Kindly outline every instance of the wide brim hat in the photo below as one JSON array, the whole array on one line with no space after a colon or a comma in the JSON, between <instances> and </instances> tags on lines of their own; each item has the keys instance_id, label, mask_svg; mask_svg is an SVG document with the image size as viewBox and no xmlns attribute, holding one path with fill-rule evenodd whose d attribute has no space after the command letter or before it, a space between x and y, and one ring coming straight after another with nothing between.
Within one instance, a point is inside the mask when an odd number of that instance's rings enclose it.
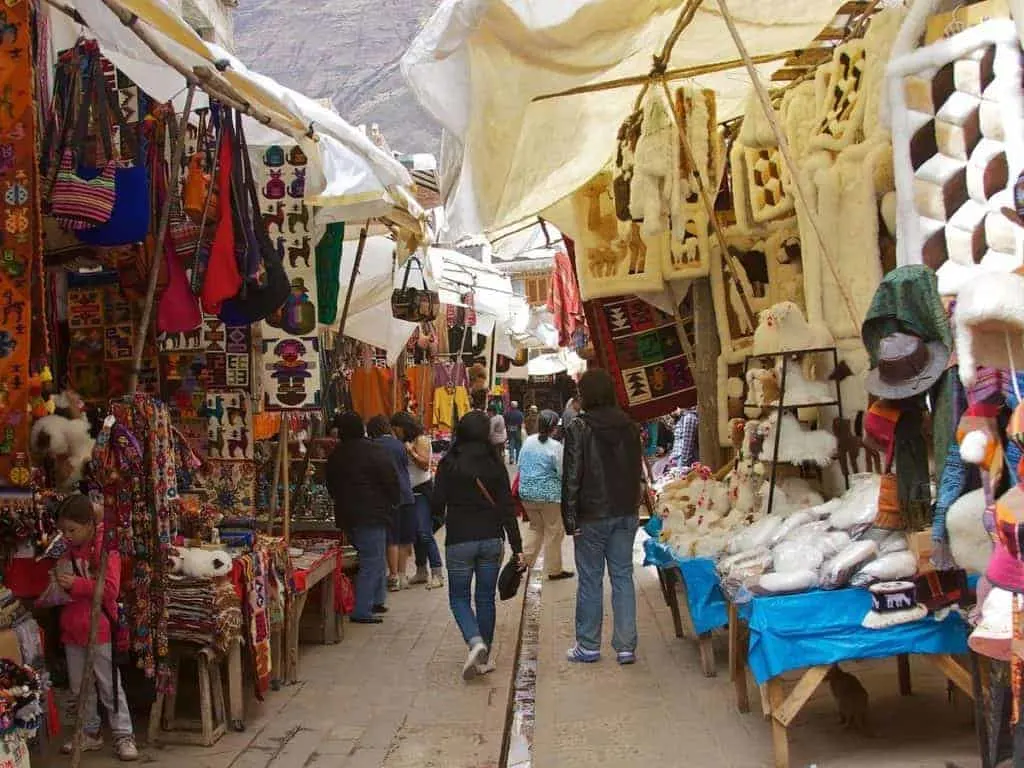
<instances>
[{"instance_id":1,"label":"wide brim hat","mask_svg":"<svg viewBox=\"0 0 1024 768\"><path fill-rule=\"evenodd\" d=\"M983 272L975 276L960 289L954 312L955 340L961 380L966 387L973 384L979 366L987 366L1006 371L1022 362L1017 360L1011 361L1008 350L1021 349L1021 342L1024 337L1024 277L1016 273L999 273Z\"/></svg>"},{"instance_id":2,"label":"wide brim hat","mask_svg":"<svg viewBox=\"0 0 1024 768\"><path fill-rule=\"evenodd\" d=\"M1013 621L1013 593L994 586L987 595L981 609L981 620L969 637L968 644L971 650L984 656L1002 661L1009 661L1012 653Z\"/></svg>"},{"instance_id":3,"label":"wide brim hat","mask_svg":"<svg viewBox=\"0 0 1024 768\"><path fill-rule=\"evenodd\" d=\"M948 364L950 353L944 343L938 341L926 342L914 335L903 333L892 333L880 340L877 357L879 364L868 372L865 385L868 393L884 399L893 400L908 399L925 393L932 387L945 370Z\"/></svg>"},{"instance_id":4,"label":"wide brim hat","mask_svg":"<svg viewBox=\"0 0 1024 768\"><path fill-rule=\"evenodd\" d=\"M872 601L872 608L862 621L862 626L869 629L883 629L920 620L928 615L928 609L916 602L916 585L910 581L900 581L896 582L883 582L873 585L869 589Z\"/></svg>"}]
</instances>

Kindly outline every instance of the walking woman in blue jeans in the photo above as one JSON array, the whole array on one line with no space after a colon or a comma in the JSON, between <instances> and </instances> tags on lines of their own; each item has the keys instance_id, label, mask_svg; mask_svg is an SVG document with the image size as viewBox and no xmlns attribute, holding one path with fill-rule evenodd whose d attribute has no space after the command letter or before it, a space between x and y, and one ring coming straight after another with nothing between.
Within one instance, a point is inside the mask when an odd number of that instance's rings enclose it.
<instances>
[{"instance_id":1,"label":"walking woman in blue jeans","mask_svg":"<svg viewBox=\"0 0 1024 768\"><path fill-rule=\"evenodd\" d=\"M463 670L463 680L494 670L489 658L495 632L496 616L495 597L504 548L503 539L507 537L514 556L522 567L523 562L521 537L514 511L508 474L504 463L490 442L490 421L486 414L474 411L464 416L457 426L452 448L441 461L436 474L432 504L433 515L443 519L447 525L446 550L450 607L469 650Z\"/></svg>"},{"instance_id":2,"label":"walking woman in blue jeans","mask_svg":"<svg viewBox=\"0 0 1024 768\"><path fill-rule=\"evenodd\" d=\"M640 429L617 405L614 383L606 370L596 369L585 372L579 382L581 413L565 428L562 481L562 514L566 533L574 537L578 583L576 607L576 643L567 653L571 662L591 663L600 660L604 570L607 563L611 586L614 619L612 643L619 664L634 664L637 643L635 586L633 580L633 545L638 525L638 509L642 496L642 455Z\"/></svg>"}]
</instances>

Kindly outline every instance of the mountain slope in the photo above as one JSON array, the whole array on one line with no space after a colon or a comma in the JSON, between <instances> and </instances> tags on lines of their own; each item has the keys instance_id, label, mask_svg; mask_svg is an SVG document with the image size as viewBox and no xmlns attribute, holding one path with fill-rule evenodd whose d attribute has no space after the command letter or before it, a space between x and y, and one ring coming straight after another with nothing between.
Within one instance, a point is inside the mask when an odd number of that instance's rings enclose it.
<instances>
[{"instance_id":1,"label":"mountain slope","mask_svg":"<svg viewBox=\"0 0 1024 768\"><path fill-rule=\"evenodd\" d=\"M257 71L314 98L330 98L343 118L354 125L378 123L392 149L405 152L438 152L441 130L419 106L400 73L399 61L406 48L436 6L438 0L241 0L234 12L235 42L238 56Z\"/></svg>"}]
</instances>

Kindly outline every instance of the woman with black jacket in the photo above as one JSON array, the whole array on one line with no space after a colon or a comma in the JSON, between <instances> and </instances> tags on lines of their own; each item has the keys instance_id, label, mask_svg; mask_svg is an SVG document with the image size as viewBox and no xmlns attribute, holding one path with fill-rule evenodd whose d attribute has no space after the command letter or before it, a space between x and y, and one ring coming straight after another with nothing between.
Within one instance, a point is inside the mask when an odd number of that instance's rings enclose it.
<instances>
[{"instance_id":1,"label":"woman with black jacket","mask_svg":"<svg viewBox=\"0 0 1024 768\"><path fill-rule=\"evenodd\" d=\"M607 563L611 586L611 603L614 616L612 644L620 664L634 664L637 641L635 588L633 581L633 546L638 524L638 509L642 496L642 453L639 427L618 407L613 380L605 370L597 369L585 372L579 382L581 413L566 428L563 452L562 490L562 517L567 534L573 536L578 579L575 626L577 643L568 651L569 661L589 663L600 659L604 570Z\"/></svg>"},{"instance_id":2,"label":"woman with black jacket","mask_svg":"<svg viewBox=\"0 0 1024 768\"><path fill-rule=\"evenodd\" d=\"M496 619L495 597L503 553L503 539L506 535L514 555L522 565L522 543L513 505L507 469L490 444L490 421L483 412L469 412L457 425L453 446L441 461L436 474L432 504L432 513L447 525L446 550L450 608L470 650L462 673L465 680L493 669L488 661L494 635Z\"/></svg>"},{"instance_id":3,"label":"woman with black jacket","mask_svg":"<svg viewBox=\"0 0 1024 768\"><path fill-rule=\"evenodd\" d=\"M326 468L326 483L334 502L337 527L346 531L359 556L359 568L356 584L356 606L349 620L355 623L370 624L381 623L381 618L375 614L386 612L386 550L388 531L393 518L393 510L400 500L399 479L388 451L367 439L362 418L356 412L347 412L337 417L333 426L338 430L339 443L330 456Z\"/></svg>"}]
</instances>

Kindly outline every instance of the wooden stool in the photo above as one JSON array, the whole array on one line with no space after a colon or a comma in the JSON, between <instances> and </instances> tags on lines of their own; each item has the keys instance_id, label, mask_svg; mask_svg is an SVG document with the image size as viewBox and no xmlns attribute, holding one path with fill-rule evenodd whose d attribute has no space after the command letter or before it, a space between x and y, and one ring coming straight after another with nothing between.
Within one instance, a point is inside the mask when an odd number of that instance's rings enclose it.
<instances>
[{"instance_id":1,"label":"wooden stool","mask_svg":"<svg viewBox=\"0 0 1024 768\"><path fill-rule=\"evenodd\" d=\"M158 693L151 711L149 727L149 740L152 745L158 742L211 746L225 734L227 725L223 684L220 658L212 647L197 648L179 644L173 644L170 651L171 681L172 691L168 693ZM181 659L193 656L196 660L200 715L200 721L176 720L177 694Z\"/></svg>"}]
</instances>

